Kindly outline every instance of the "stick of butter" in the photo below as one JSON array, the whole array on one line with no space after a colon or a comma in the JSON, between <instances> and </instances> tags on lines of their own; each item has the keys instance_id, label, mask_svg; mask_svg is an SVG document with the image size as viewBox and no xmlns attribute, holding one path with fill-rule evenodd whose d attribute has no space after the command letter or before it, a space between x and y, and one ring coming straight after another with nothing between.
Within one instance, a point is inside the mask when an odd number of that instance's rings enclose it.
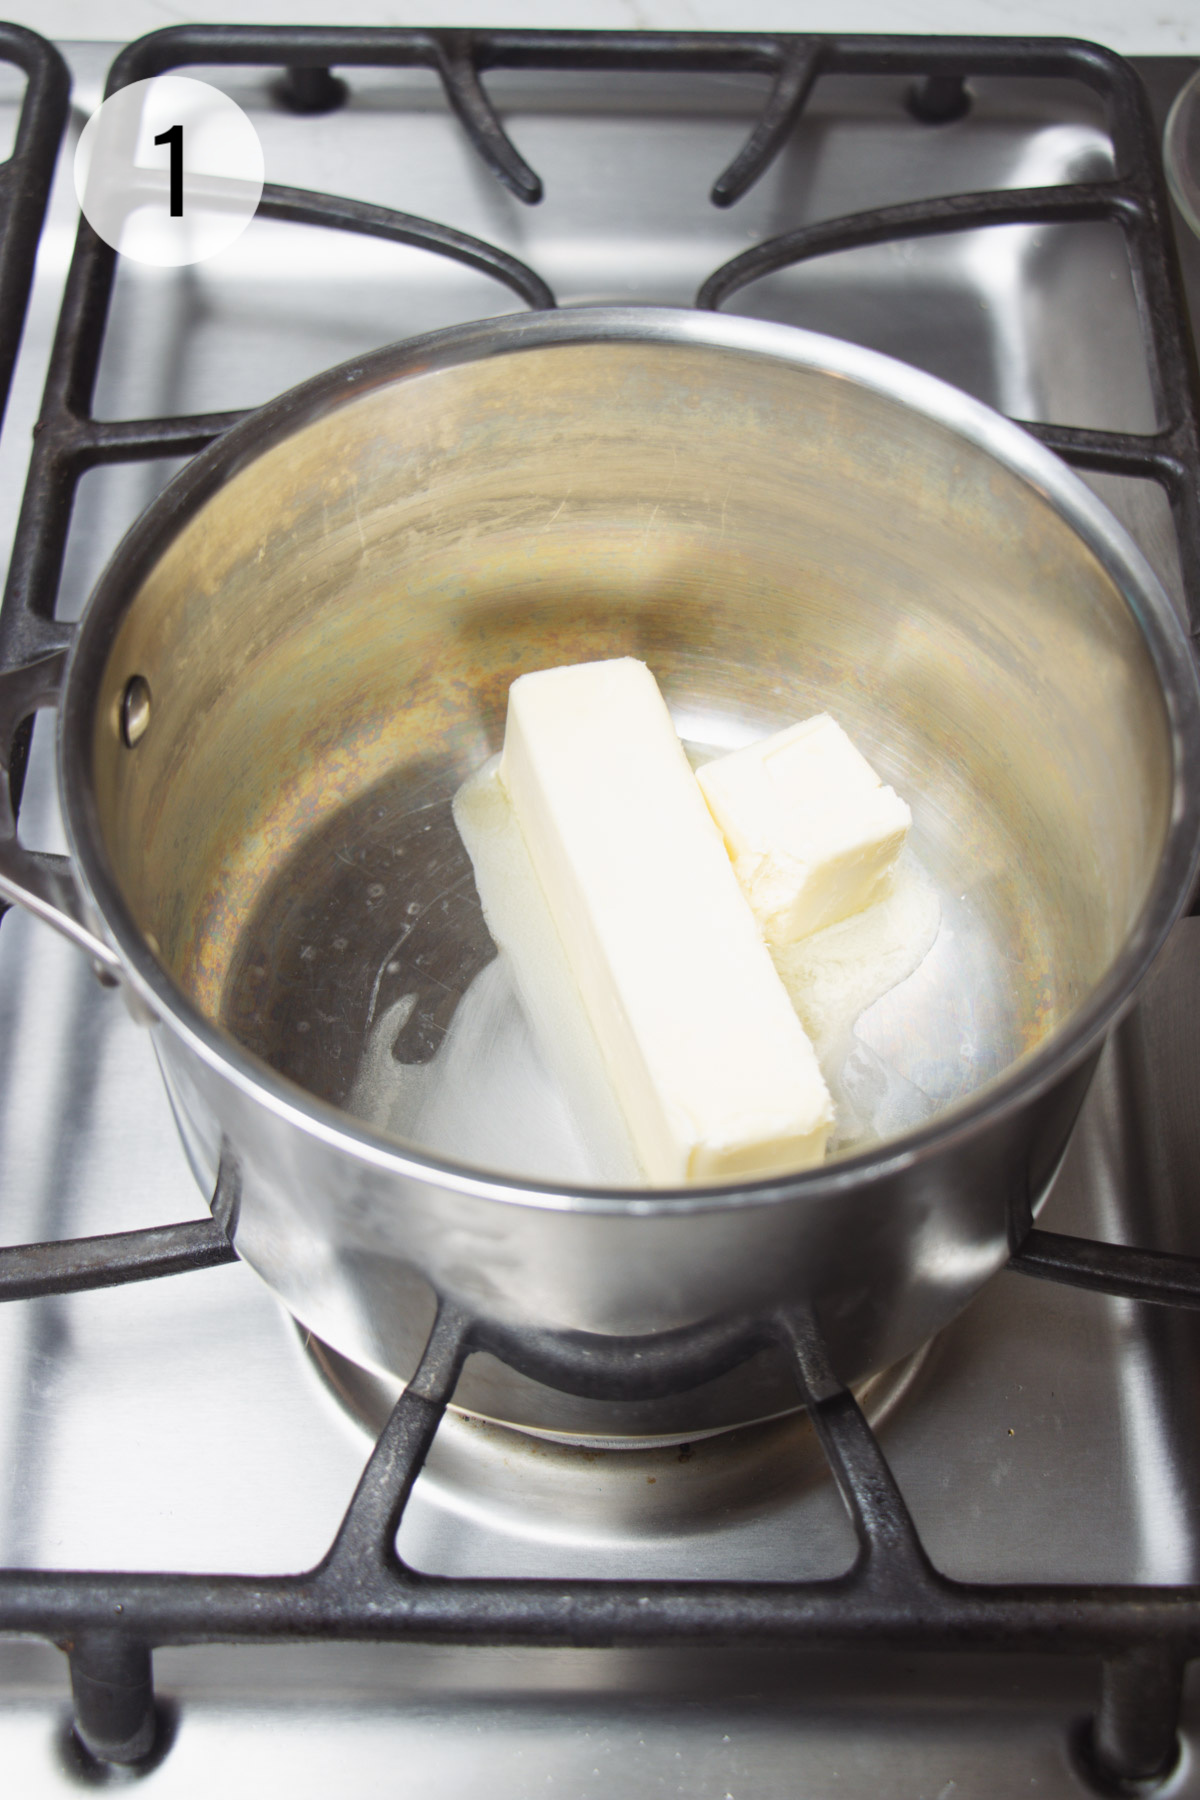
<instances>
[{"instance_id":1,"label":"stick of butter","mask_svg":"<svg viewBox=\"0 0 1200 1800\"><path fill-rule=\"evenodd\" d=\"M893 789L884 785L841 727L827 714L821 714L702 766L697 777L712 815L721 830L740 885L769 944L783 946L854 914L878 899L911 824L911 811Z\"/></svg>"},{"instance_id":2,"label":"stick of butter","mask_svg":"<svg viewBox=\"0 0 1200 1800\"><path fill-rule=\"evenodd\" d=\"M789 1002L684 753L654 677L642 662L626 658L557 668L519 677L510 690L500 775L545 894L641 1162L651 1182L661 1185L767 1176L820 1162L834 1111L812 1047Z\"/></svg>"}]
</instances>

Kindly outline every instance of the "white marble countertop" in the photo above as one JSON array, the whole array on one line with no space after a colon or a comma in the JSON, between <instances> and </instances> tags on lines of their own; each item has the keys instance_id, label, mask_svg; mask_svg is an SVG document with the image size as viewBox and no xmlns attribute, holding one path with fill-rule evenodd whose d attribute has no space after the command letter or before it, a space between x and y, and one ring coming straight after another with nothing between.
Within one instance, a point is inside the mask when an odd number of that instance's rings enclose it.
<instances>
[{"instance_id":1,"label":"white marble countertop","mask_svg":"<svg viewBox=\"0 0 1200 1800\"><path fill-rule=\"evenodd\" d=\"M53 38L126 40L165 26L190 22L284 24L463 25L591 29L762 30L933 33L1085 37L1126 54L1200 54L1200 7L1195 0L1164 0L1151 7L1146 0L841 0L835 9L825 0L625 0L411 0L253 0L9 0L3 15Z\"/></svg>"}]
</instances>

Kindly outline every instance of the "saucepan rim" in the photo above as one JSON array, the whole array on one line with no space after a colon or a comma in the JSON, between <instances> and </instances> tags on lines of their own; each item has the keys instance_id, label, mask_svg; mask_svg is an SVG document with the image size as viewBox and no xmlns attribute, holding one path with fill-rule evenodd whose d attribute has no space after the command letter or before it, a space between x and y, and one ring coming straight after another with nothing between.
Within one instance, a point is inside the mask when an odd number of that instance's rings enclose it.
<instances>
[{"instance_id":1,"label":"saucepan rim","mask_svg":"<svg viewBox=\"0 0 1200 1800\"><path fill-rule=\"evenodd\" d=\"M182 470L131 527L99 579L81 618L65 671L58 721L58 765L64 822L78 879L136 994L195 1054L247 1096L354 1161L442 1188L536 1208L623 1214L703 1211L808 1198L814 1204L891 1175L986 1130L1019 1106L1039 1097L1085 1059L1128 1004L1191 893L1200 859L1200 788L1190 771L1200 768L1200 679L1189 640L1157 576L1130 537L1086 485L1030 433L955 387L882 353L802 328L749 318L663 307L628 306L567 309L482 320L402 341L330 369L284 393L228 430ZM192 1003L150 948L125 902L105 848L91 776L96 695L104 666L124 613L172 539L223 484L274 444L372 389L404 377L526 350L631 341L719 349L779 360L851 380L926 416L993 456L1052 503L1112 577L1141 630L1160 682L1174 764L1169 826L1151 889L1122 949L1082 1005L1052 1036L989 1083L909 1134L816 1168L765 1180L681 1189L631 1189L550 1183L480 1170L389 1139L260 1062Z\"/></svg>"}]
</instances>

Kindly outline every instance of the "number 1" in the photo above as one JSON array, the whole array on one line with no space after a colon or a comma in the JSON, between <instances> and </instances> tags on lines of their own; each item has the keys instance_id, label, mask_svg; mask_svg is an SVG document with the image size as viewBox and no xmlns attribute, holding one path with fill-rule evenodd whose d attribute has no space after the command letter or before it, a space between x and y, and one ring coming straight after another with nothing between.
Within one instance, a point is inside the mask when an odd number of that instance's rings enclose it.
<instances>
[{"instance_id":1,"label":"number 1","mask_svg":"<svg viewBox=\"0 0 1200 1800\"><path fill-rule=\"evenodd\" d=\"M177 124L155 137L155 145L167 144L170 148L169 171L170 190L169 213L170 217L183 217L183 128L181 124Z\"/></svg>"}]
</instances>

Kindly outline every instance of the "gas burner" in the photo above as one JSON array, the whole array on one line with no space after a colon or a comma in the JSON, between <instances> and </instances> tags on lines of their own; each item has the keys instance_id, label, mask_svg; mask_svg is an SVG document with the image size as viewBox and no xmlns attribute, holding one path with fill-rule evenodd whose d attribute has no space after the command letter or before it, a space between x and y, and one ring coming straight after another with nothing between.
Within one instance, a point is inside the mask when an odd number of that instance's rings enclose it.
<instances>
[{"instance_id":1,"label":"gas burner","mask_svg":"<svg viewBox=\"0 0 1200 1800\"><path fill-rule=\"evenodd\" d=\"M745 1427L699 1433L693 1436L578 1438L564 1432L516 1429L450 1407L422 1468L420 1512L402 1530L396 1547L404 1561L430 1574L461 1569L462 1519L473 1520L467 1534L505 1541L497 1572L508 1572L524 1556L533 1574L553 1544L554 1554L581 1572L603 1574L636 1567L639 1549L677 1535L686 1564L689 1538L765 1520L812 1539L829 1531L829 1492L805 1509L813 1488L828 1486L829 1468L808 1413L796 1411ZM399 1397L402 1384L354 1364L305 1332L303 1346L341 1408L374 1440L382 1433ZM871 1429L878 1430L917 1385L930 1346L926 1346L854 1389ZM853 1552L848 1542L840 1547L844 1564Z\"/></svg>"}]
</instances>

